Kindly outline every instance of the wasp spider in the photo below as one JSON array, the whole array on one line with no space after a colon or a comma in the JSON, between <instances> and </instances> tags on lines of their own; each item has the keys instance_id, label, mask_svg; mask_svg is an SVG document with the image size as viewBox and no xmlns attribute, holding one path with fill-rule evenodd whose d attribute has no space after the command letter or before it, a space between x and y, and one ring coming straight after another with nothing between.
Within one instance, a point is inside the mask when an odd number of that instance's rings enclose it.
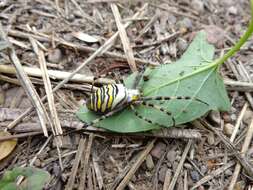
<instances>
[{"instance_id":1,"label":"wasp spider","mask_svg":"<svg viewBox=\"0 0 253 190\"><path fill-rule=\"evenodd\" d=\"M102 120L109 117L118 112L124 109L129 106L133 111L137 117L149 123L158 125L164 127L160 123L156 123L149 119L144 117L138 113L134 106L140 105L158 110L168 115L171 119L175 126L175 119L169 111L159 106L149 102L154 100L161 101L167 101L175 99L182 100L195 100L205 104L208 104L196 98L193 98L189 96L161 96L147 97L143 97L140 90L136 89L138 82L135 81L134 86L135 88L131 89L126 88L123 84L110 84L104 85L91 93L90 96L86 102L86 105L88 109L102 116L96 119L89 123L90 126L96 124ZM141 78L140 75L135 78L140 81Z\"/></svg>"}]
</instances>

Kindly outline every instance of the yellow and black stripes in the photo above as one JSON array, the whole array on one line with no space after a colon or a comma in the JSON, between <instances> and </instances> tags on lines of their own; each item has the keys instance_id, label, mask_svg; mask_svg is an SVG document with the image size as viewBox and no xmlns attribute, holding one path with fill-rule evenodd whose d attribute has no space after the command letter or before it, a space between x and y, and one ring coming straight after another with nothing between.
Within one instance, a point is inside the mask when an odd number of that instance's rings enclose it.
<instances>
[{"instance_id":1,"label":"yellow and black stripes","mask_svg":"<svg viewBox=\"0 0 253 190\"><path fill-rule=\"evenodd\" d=\"M91 93L90 98L88 99L86 104L89 110L99 113L106 113L113 110L113 109L119 105L123 104L127 97L127 93L126 89L123 85L111 84L107 84L109 85L104 85L96 90L95 92Z\"/></svg>"}]
</instances>

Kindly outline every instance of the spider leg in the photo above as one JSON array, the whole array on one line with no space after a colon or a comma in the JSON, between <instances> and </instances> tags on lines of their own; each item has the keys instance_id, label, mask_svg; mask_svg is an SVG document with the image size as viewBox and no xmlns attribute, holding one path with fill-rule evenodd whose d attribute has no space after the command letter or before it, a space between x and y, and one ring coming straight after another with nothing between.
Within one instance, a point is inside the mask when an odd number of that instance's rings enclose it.
<instances>
[{"instance_id":1,"label":"spider leg","mask_svg":"<svg viewBox=\"0 0 253 190\"><path fill-rule=\"evenodd\" d=\"M148 101L157 100L161 101L168 100L176 100L174 99L181 100L195 100L204 104L209 105L209 104L197 98L188 96L155 96L153 97L142 97L138 100L140 101L144 101L144 102Z\"/></svg>"},{"instance_id":2,"label":"spider leg","mask_svg":"<svg viewBox=\"0 0 253 190\"><path fill-rule=\"evenodd\" d=\"M137 105L141 104L141 105L155 109L164 113L170 117L171 117L173 124L172 126L174 127L175 125L175 119L172 115L172 113L157 105L149 103L142 101L143 102L138 102ZM158 123L153 122L153 121L146 118L139 114L135 108L133 108L135 107L131 105L131 109L134 111L135 115L141 119L145 120L146 122L155 124L159 125L163 127L167 127L165 126L164 126Z\"/></svg>"},{"instance_id":3,"label":"spider leg","mask_svg":"<svg viewBox=\"0 0 253 190\"><path fill-rule=\"evenodd\" d=\"M93 126L97 123L109 117L110 117L116 113L117 113L127 107L127 105L124 105L120 107L107 113L96 119L87 124L87 126Z\"/></svg>"},{"instance_id":4,"label":"spider leg","mask_svg":"<svg viewBox=\"0 0 253 190\"><path fill-rule=\"evenodd\" d=\"M145 70L145 69L148 64L147 63L143 65L143 67L140 72L138 72L134 80L134 82L131 88L133 89L137 89L139 85L141 80L143 77Z\"/></svg>"}]
</instances>

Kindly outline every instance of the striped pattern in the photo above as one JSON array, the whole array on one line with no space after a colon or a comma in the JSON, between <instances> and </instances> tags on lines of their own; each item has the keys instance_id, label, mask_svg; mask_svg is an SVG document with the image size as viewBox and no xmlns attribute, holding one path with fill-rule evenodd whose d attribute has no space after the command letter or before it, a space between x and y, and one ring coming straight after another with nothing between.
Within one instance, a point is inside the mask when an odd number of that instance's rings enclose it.
<instances>
[{"instance_id":1,"label":"striped pattern","mask_svg":"<svg viewBox=\"0 0 253 190\"><path fill-rule=\"evenodd\" d=\"M103 113L101 114L107 113L117 108L127 102L127 94L128 96L127 89L122 85L124 84L107 84L109 85L104 85L91 94L89 99L87 100L86 105L88 109L97 113Z\"/></svg>"}]
</instances>

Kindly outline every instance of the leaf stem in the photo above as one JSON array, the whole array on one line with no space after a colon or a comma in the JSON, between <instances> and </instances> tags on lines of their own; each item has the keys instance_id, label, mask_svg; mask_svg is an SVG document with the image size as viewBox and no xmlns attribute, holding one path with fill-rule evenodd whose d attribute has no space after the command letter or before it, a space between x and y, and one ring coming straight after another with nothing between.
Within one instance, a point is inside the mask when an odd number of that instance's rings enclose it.
<instances>
[{"instance_id":1,"label":"leaf stem","mask_svg":"<svg viewBox=\"0 0 253 190\"><path fill-rule=\"evenodd\" d=\"M245 43L252 34L253 32L253 0L250 0L251 8L251 20L247 29L247 30L237 43L222 57L216 60L215 62L218 66L222 64L230 57L235 53L240 50L241 46Z\"/></svg>"}]
</instances>

